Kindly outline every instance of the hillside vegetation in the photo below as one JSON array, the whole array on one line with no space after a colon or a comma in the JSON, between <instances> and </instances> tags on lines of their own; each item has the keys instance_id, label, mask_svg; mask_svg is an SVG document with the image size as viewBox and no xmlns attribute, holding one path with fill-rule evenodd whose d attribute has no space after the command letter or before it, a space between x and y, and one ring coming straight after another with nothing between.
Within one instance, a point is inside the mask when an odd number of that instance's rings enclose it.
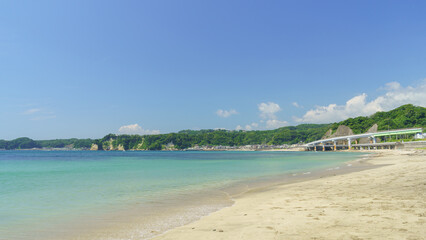
<instances>
[{"instance_id":1,"label":"hillside vegetation","mask_svg":"<svg viewBox=\"0 0 426 240\"><path fill-rule=\"evenodd\" d=\"M21 149L44 148L62 148L79 149L83 149L90 148L94 141L95 140L89 139L78 139L74 138L70 139L66 139L44 140L33 140L27 137L23 137L8 141L4 140L0 140L0 149L5 149L9 150L14 149Z\"/></svg>"},{"instance_id":2,"label":"hillside vegetation","mask_svg":"<svg viewBox=\"0 0 426 240\"><path fill-rule=\"evenodd\" d=\"M386 112L378 112L368 117L362 117L350 118L341 122L332 124L332 130L336 130L339 125L343 125L347 126L353 130L354 134L365 133L370 127L376 123L378 126L378 131L397 129L416 127L421 127L426 128L426 108L410 105L412 104L408 104L399 107L393 110Z\"/></svg>"},{"instance_id":3,"label":"hillside vegetation","mask_svg":"<svg viewBox=\"0 0 426 240\"><path fill-rule=\"evenodd\" d=\"M345 125L352 129L355 134L366 132L370 127L376 123L378 124L378 131L382 130L417 127L426 127L426 108L415 106L408 104L387 112L378 112L368 117L361 117L351 118L337 123L329 124L304 124L296 126L285 127L273 130L255 131L204 130L195 131L193 130L186 130L175 133L145 136L133 135L120 135L110 134L101 139L95 141L99 149L110 150L122 149L126 150L130 149L139 150L159 150L167 148L184 149L196 146L204 146L208 145L215 146L232 146L255 145L261 144L272 145L293 144L303 142L308 142L320 139L330 129L335 130L341 125Z\"/></svg>"},{"instance_id":4,"label":"hillside vegetation","mask_svg":"<svg viewBox=\"0 0 426 240\"><path fill-rule=\"evenodd\" d=\"M387 112L378 112L368 117L361 117L351 118L337 123L329 124L303 124L296 126L283 127L274 130L254 131L205 130L185 130L175 133L142 136L138 135L121 135L109 134L101 139L68 139L46 140L34 140L27 138L20 138L10 141L0 140L0 149L20 149L43 148L66 148L83 149L90 148L92 144L96 144L99 150L148 150L175 149L185 149L196 146L204 146L208 145L213 146L233 146L256 145L261 144L272 145L293 144L303 142L309 142L319 139L331 128L333 132L341 125L345 125L352 129L355 134L366 132L370 127L376 123L378 124L378 130L398 129L402 128L421 127L426 128L426 108L410 105L412 104L408 104Z\"/></svg>"},{"instance_id":5,"label":"hillside vegetation","mask_svg":"<svg viewBox=\"0 0 426 240\"><path fill-rule=\"evenodd\" d=\"M321 137L330 126L329 124L305 124L294 127L285 127L274 130L256 131L240 131L218 130L201 130L197 131L191 130L186 130L175 133L142 136L136 135L120 135L110 134L99 140L96 140L95 143L104 150L108 150L121 148L125 149L152 150L161 150L167 145L173 145L177 149L185 149L196 145L201 146L209 145L214 146L237 146L259 144L278 145L286 143L291 144L300 142L311 141Z\"/></svg>"}]
</instances>

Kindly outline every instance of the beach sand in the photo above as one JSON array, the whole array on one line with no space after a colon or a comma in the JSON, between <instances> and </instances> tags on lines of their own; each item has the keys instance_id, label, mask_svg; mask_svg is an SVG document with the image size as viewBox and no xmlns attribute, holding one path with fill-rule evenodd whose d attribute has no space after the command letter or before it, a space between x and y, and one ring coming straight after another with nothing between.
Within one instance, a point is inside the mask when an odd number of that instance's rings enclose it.
<instances>
[{"instance_id":1,"label":"beach sand","mask_svg":"<svg viewBox=\"0 0 426 240\"><path fill-rule=\"evenodd\" d=\"M306 239L426 239L426 152L421 150L413 151L380 151L375 157L370 158L368 162L375 165L385 165L380 167L342 175L330 176L302 182L281 185L253 190L236 198L233 206L223 209L190 224L173 229L155 238L155 240L178 239L198 239Z\"/></svg>"}]
</instances>

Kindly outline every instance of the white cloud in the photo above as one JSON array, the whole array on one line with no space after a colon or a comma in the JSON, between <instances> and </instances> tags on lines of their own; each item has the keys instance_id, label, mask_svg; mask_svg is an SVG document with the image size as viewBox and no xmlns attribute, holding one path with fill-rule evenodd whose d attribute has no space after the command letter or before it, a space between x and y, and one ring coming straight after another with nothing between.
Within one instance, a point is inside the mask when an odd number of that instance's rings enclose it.
<instances>
[{"instance_id":1,"label":"white cloud","mask_svg":"<svg viewBox=\"0 0 426 240\"><path fill-rule=\"evenodd\" d=\"M277 119L276 113L280 111L281 111L281 109L279 105L273 102L268 102L266 103L262 103L258 104L258 108L260 112L260 116L262 119L260 120L261 128L259 124L259 123L254 122L250 124L245 125L244 128L240 125L236 126L236 130L243 130L241 129L249 130L270 129L282 127L288 125L288 121L281 121Z\"/></svg>"},{"instance_id":2,"label":"white cloud","mask_svg":"<svg viewBox=\"0 0 426 240\"><path fill-rule=\"evenodd\" d=\"M258 128L259 124L254 122L250 124L248 124L245 126L245 130L252 130L256 128Z\"/></svg>"},{"instance_id":3,"label":"white cloud","mask_svg":"<svg viewBox=\"0 0 426 240\"><path fill-rule=\"evenodd\" d=\"M23 113L23 114L28 115L30 115L41 111L41 109L37 108L31 108L33 109L29 109L24 112Z\"/></svg>"},{"instance_id":4,"label":"white cloud","mask_svg":"<svg viewBox=\"0 0 426 240\"><path fill-rule=\"evenodd\" d=\"M388 91L383 95L378 97L371 101L367 101L367 94L363 93L348 100L345 105L330 104L327 106L319 106L306 112L302 118L294 118L297 122L316 123L328 123L343 120L352 117L363 116L367 116L379 111L388 111L405 104L414 104L414 105L426 107L426 78L418 86L414 87L409 86L404 88L397 82L387 83L385 89Z\"/></svg>"},{"instance_id":5,"label":"white cloud","mask_svg":"<svg viewBox=\"0 0 426 240\"><path fill-rule=\"evenodd\" d=\"M301 108L303 106L300 106L297 102L293 102L292 105L297 108Z\"/></svg>"},{"instance_id":6,"label":"white cloud","mask_svg":"<svg viewBox=\"0 0 426 240\"><path fill-rule=\"evenodd\" d=\"M255 129L259 127L259 124L254 122L253 123L245 125L244 128L240 125L237 125L236 130L249 130L247 131Z\"/></svg>"},{"instance_id":7,"label":"white cloud","mask_svg":"<svg viewBox=\"0 0 426 240\"><path fill-rule=\"evenodd\" d=\"M271 119L266 121L266 127L270 129L274 129L286 126L288 126L288 122L286 121L282 121L275 119Z\"/></svg>"},{"instance_id":8,"label":"white cloud","mask_svg":"<svg viewBox=\"0 0 426 240\"><path fill-rule=\"evenodd\" d=\"M29 119L30 120L35 121L39 121L51 119L56 118L56 116L54 112L45 110L46 109L38 108L31 108L21 113L24 115L28 115Z\"/></svg>"},{"instance_id":9,"label":"white cloud","mask_svg":"<svg viewBox=\"0 0 426 240\"><path fill-rule=\"evenodd\" d=\"M216 111L216 114L221 117L226 118L230 116L238 113L237 111L233 109L229 110L224 110L220 109Z\"/></svg>"},{"instance_id":10,"label":"white cloud","mask_svg":"<svg viewBox=\"0 0 426 240\"><path fill-rule=\"evenodd\" d=\"M121 126L118 131L121 134L132 134L147 135L160 134L160 131L158 130L150 130L144 129L140 126L137 124L131 124L129 125Z\"/></svg>"},{"instance_id":11,"label":"white cloud","mask_svg":"<svg viewBox=\"0 0 426 240\"><path fill-rule=\"evenodd\" d=\"M400 83L396 82L388 82L390 83L386 83L386 85L385 89L388 90L396 90L400 89L401 86Z\"/></svg>"},{"instance_id":12,"label":"white cloud","mask_svg":"<svg viewBox=\"0 0 426 240\"><path fill-rule=\"evenodd\" d=\"M269 103L260 103L258 106L259 111L261 112L260 115L262 118L267 119L275 119L277 118L275 114L276 113L281 110L280 106L278 104L271 102L267 102Z\"/></svg>"}]
</instances>

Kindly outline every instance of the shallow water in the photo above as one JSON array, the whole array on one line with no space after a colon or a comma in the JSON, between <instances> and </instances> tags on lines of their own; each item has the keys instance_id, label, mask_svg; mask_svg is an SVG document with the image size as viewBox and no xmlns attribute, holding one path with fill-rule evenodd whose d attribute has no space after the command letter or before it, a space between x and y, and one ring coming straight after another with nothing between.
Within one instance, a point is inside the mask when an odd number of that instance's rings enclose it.
<instances>
[{"instance_id":1,"label":"shallow water","mask_svg":"<svg viewBox=\"0 0 426 240\"><path fill-rule=\"evenodd\" d=\"M247 183L259 181L287 173L300 172L337 165L358 158L360 153L266 152L119 152L85 151L0 151L0 239L59 239L71 238L134 239L147 238L173 227L187 223L202 216L231 204L230 195L247 190Z\"/></svg>"}]
</instances>

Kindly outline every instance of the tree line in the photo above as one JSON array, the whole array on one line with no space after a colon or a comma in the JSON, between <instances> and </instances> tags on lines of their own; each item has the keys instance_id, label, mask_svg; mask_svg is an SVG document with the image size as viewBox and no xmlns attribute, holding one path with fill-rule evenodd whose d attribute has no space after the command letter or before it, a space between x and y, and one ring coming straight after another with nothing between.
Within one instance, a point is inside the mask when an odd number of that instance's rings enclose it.
<instances>
[{"instance_id":1,"label":"tree line","mask_svg":"<svg viewBox=\"0 0 426 240\"><path fill-rule=\"evenodd\" d=\"M0 140L0 149L12 150L15 149L22 149L45 148L59 148L82 149L86 149L90 148L94 141L95 140L89 139L78 139L74 138L70 139L66 139L44 140L34 140L27 137L23 137L8 141L4 140Z\"/></svg>"},{"instance_id":2,"label":"tree line","mask_svg":"<svg viewBox=\"0 0 426 240\"><path fill-rule=\"evenodd\" d=\"M283 127L273 130L254 131L218 130L184 130L177 133L172 133L153 135L123 135L109 134L100 139L74 139L38 140L33 140L29 138L20 138L10 141L0 140L0 149L21 149L44 148L61 148L88 149L94 144L98 145L98 150L160 150L170 148L181 150L196 146L233 146L256 145L260 144L271 145L294 144L304 142L308 142L320 139L329 129L336 130L340 124L350 127L355 134L367 132L366 131L377 122L379 130L383 130L416 127L426 127L426 108L410 105L412 104L408 104L387 112L378 112L368 117L362 117L350 118L337 123L327 124L303 124L296 126Z\"/></svg>"},{"instance_id":3,"label":"tree line","mask_svg":"<svg viewBox=\"0 0 426 240\"><path fill-rule=\"evenodd\" d=\"M137 135L121 135L109 134L101 139L95 140L95 144L103 150L113 150L117 149L121 146L125 150L131 149L138 150L159 150L164 149L167 145L171 145L177 149L186 149L195 146L238 146L260 144L270 145L293 144L301 142L312 141L321 137L330 125L328 124L304 124L294 127L286 127L274 130L255 131L217 130L184 130L177 133L173 133L154 135L147 135L143 136Z\"/></svg>"}]
</instances>

